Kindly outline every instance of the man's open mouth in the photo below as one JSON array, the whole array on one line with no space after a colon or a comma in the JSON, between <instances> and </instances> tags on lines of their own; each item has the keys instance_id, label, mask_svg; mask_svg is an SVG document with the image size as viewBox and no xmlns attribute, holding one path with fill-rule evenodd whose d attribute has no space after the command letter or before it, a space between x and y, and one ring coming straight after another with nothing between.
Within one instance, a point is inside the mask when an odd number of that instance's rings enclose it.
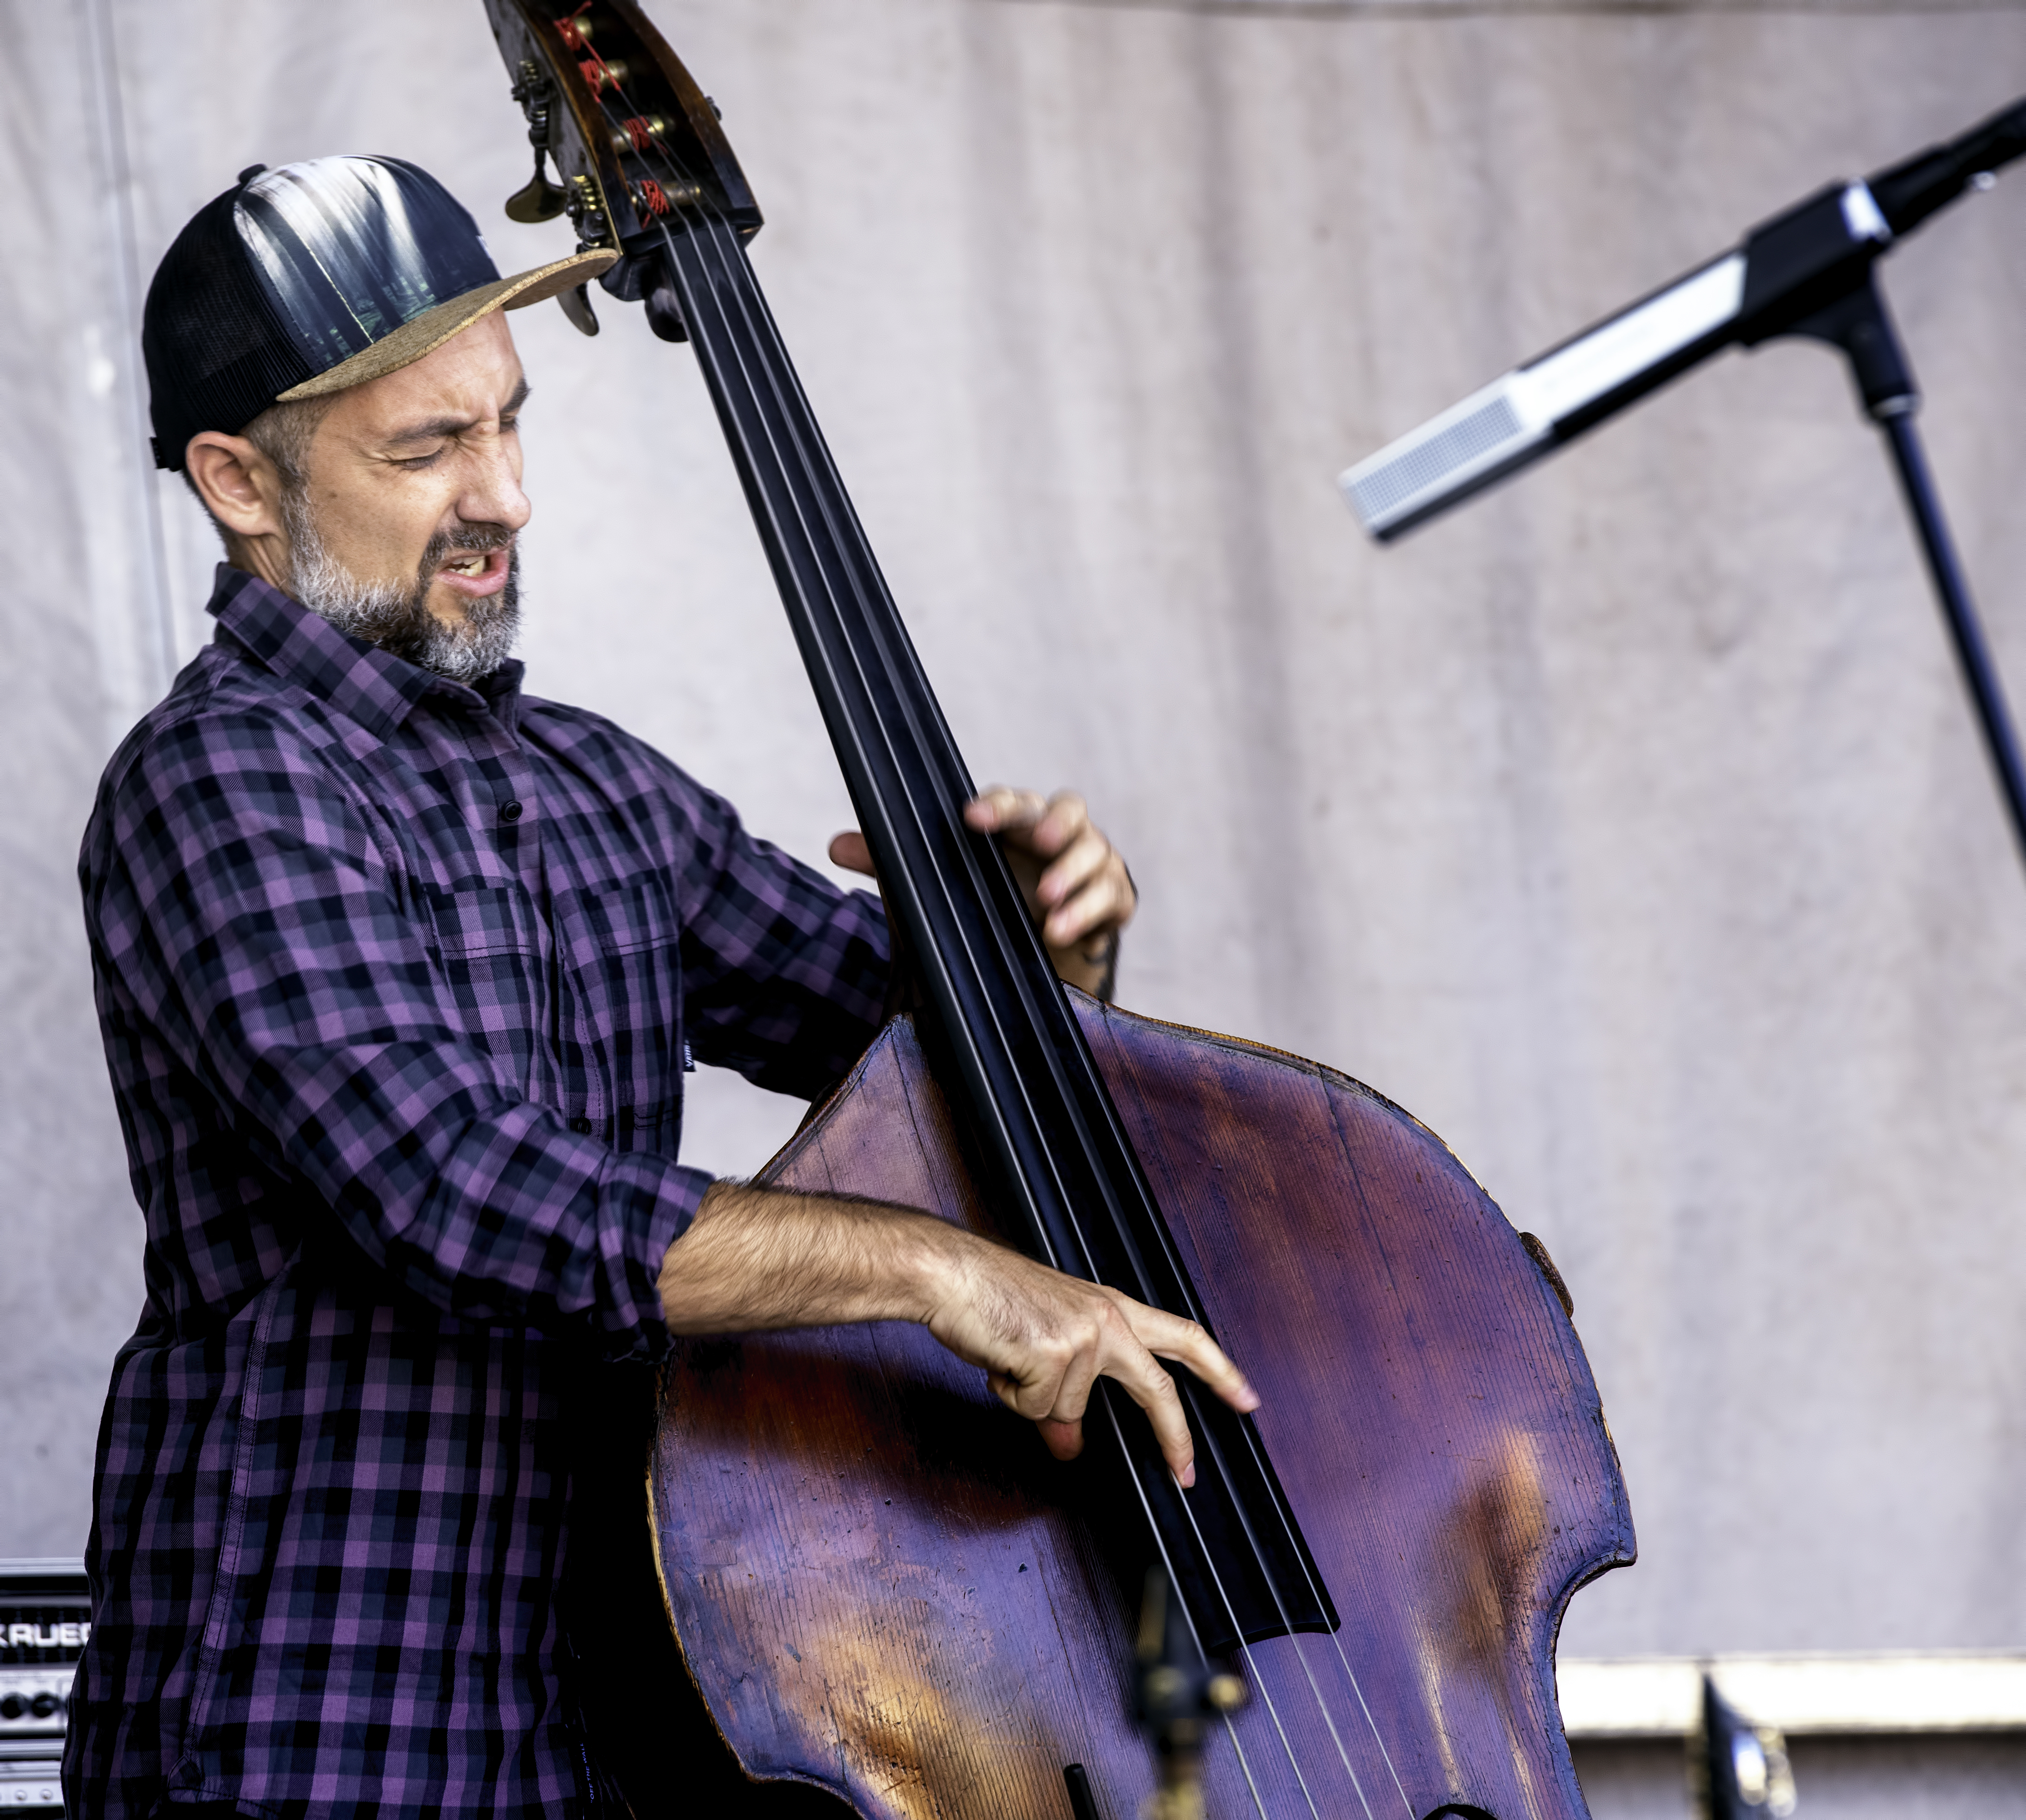
<instances>
[{"instance_id":1,"label":"man's open mouth","mask_svg":"<svg viewBox=\"0 0 2026 1820\"><path fill-rule=\"evenodd\" d=\"M492 595L505 586L510 573L513 547L511 542L484 551L458 551L434 571L435 578L448 584L455 591L474 598Z\"/></svg>"}]
</instances>

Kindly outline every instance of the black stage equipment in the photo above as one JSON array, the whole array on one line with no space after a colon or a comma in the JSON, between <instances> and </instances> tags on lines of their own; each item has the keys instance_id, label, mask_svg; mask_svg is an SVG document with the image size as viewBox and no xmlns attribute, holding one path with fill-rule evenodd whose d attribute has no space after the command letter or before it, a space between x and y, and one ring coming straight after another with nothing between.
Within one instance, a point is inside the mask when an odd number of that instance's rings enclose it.
<instances>
[{"instance_id":1,"label":"black stage equipment","mask_svg":"<svg viewBox=\"0 0 2026 1820\"><path fill-rule=\"evenodd\" d=\"M61 1813L59 1774L73 1680L90 1630L90 1601L83 1564L66 1560L0 1560L0 1814Z\"/></svg>"},{"instance_id":2,"label":"black stage equipment","mask_svg":"<svg viewBox=\"0 0 2026 1820\"><path fill-rule=\"evenodd\" d=\"M1689 1739L1689 1781L1695 1812L1700 1820L1785 1820L1797 1807L1796 1788L1783 1736L1774 1728L1753 1725L1721 1697L1709 1674L1704 1674L1699 1725Z\"/></svg>"},{"instance_id":3,"label":"black stage equipment","mask_svg":"<svg viewBox=\"0 0 2026 1820\"><path fill-rule=\"evenodd\" d=\"M2022 854L2026 860L2026 785L2012 722L1912 422L1920 396L1873 273L1875 262L1898 241L1966 190L1990 188L1998 168L2026 153L2026 98L1960 136L1857 182L1831 186L1750 231L1740 246L1490 384L1343 473L1339 483L1369 533L1383 543L1542 456L1725 347L1798 335L1832 343L1846 353L1864 410L1882 430L1921 545Z\"/></svg>"}]
</instances>

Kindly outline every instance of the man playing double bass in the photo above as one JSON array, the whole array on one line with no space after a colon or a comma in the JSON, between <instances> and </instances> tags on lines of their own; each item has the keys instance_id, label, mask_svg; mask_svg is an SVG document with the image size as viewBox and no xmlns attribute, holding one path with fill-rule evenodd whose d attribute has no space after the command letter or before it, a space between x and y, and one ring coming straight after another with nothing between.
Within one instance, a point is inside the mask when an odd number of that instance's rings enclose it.
<instances>
[{"instance_id":1,"label":"man playing double bass","mask_svg":"<svg viewBox=\"0 0 2026 1820\"><path fill-rule=\"evenodd\" d=\"M559 1683L556 1583L570 1545L569 1438L604 1360L658 1357L676 1335L898 1319L923 1323L1068 1457L1095 1380L1109 1376L1144 1407L1174 1472L1192 1477L1188 1429L1162 1358L1184 1364L1241 1409L1257 1399L1202 1330L908 1209L718 1182L676 1161L689 1058L808 1098L827 1090L873 1037L888 986L889 936L876 897L846 893L745 831L731 809L663 757L596 716L523 694L514 641L525 377L503 313L584 282L612 257L592 252L502 280L467 214L424 172L395 160L336 157L245 174L183 230L153 279L144 322L158 463L182 471L223 536L213 640L122 746L106 771L79 862L100 1018L146 1237L144 1310L116 1360L100 1437L90 1558L95 1621L78 1682L64 1772L71 1813L560 1813L590 1807L595 1774ZM1077 798L993 790L966 813L1037 863L1033 905L1063 978L1100 986L1135 901L1123 864ZM868 871L863 840L842 835L831 857Z\"/></svg>"}]
</instances>

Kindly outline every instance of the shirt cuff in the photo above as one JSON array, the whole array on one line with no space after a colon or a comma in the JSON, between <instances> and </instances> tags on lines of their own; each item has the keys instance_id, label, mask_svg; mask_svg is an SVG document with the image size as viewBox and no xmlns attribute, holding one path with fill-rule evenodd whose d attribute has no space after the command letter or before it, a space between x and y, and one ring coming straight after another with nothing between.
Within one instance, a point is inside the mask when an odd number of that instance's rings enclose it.
<instances>
[{"instance_id":1,"label":"shirt cuff","mask_svg":"<svg viewBox=\"0 0 2026 1820\"><path fill-rule=\"evenodd\" d=\"M643 1152L615 1155L613 1190L636 1203L635 1215L615 1224L618 1254L607 1258L616 1295L604 1325L605 1353L610 1358L658 1361L671 1346L658 1292L658 1277L667 1252L691 1225L703 1197L716 1178L707 1172ZM637 1172L637 1181L624 1181Z\"/></svg>"}]
</instances>

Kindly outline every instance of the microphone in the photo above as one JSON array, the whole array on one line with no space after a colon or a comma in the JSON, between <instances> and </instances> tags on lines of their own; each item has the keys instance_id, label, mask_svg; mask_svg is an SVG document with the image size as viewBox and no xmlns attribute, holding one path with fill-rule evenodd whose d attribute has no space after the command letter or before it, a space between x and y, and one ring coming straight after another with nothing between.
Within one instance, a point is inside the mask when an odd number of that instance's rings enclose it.
<instances>
[{"instance_id":1,"label":"microphone","mask_svg":"<svg viewBox=\"0 0 2026 1820\"><path fill-rule=\"evenodd\" d=\"M1486 386L1343 473L1338 483L1370 535L1385 542L1545 455L1733 342L1751 347L1786 331L1864 281L1872 264L1899 239L1970 188L1989 188L1998 168L2026 153L2026 98L1963 134L1859 181L1828 187L1751 230L1739 246Z\"/></svg>"}]
</instances>

